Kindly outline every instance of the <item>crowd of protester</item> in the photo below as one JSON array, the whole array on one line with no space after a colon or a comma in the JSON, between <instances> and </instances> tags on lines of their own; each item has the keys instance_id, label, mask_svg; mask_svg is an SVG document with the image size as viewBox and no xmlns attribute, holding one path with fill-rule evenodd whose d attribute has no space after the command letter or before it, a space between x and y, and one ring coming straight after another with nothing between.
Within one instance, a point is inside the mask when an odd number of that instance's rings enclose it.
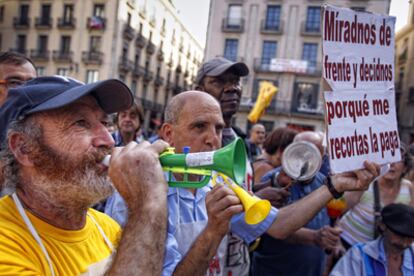
<instances>
[{"instance_id":1,"label":"crowd of protester","mask_svg":"<svg viewBox=\"0 0 414 276\"><path fill-rule=\"evenodd\" d=\"M55 76L36 77L33 62L20 53L0 53L0 177L2 197L0 201L0 275L77 275L85 273L92 275L275 275L414 275L414 213L413 162L414 146L401 146L402 161L391 164L386 172L380 175L380 165L366 161L362 170L329 176L329 161L320 132L312 131L299 132L286 127L268 130L261 124L252 125L249 137L234 124L241 97L241 79L250 73L245 63L230 61L220 57L206 61L199 69L193 91L182 92L168 101L162 120L151 135L145 135L143 108L125 84L115 78L86 85L69 77ZM272 205L268 217L254 226L244 221L244 206L234 192L224 185L211 182L200 188L168 187L158 156L170 145L180 154L189 146L191 152L215 151L233 141L240 136L246 144L246 179L242 186L258 197L269 200ZM282 165L283 153L289 145L301 142L310 143L320 153L321 167L310 178L303 181L291 178ZM329 200L344 198L347 206L339 220L331 220L326 207ZM108 167L101 162L109 153L111 157ZM197 181L201 178L192 174L188 180ZM174 175L176 180L182 180L182 175Z\"/></svg>"}]
</instances>

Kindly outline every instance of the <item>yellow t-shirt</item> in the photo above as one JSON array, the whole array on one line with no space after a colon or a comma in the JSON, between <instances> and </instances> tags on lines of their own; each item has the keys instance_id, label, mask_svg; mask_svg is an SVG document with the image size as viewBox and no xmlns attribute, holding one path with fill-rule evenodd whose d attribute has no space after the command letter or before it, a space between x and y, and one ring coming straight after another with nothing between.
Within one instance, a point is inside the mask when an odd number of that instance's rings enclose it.
<instances>
[{"instance_id":1,"label":"yellow t-shirt","mask_svg":"<svg viewBox=\"0 0 414 276\"><path fill-rule=\"evenodd\" d=\"M26 213L39 235L51 259L54 270L56 275L75 275L86 274L96 275L97 267L100 271L103 265L107 264L111 256L111 250L105 242L95 223L87 215L87 220L83 229L71 231L57 228L45 222L26 211ZM0 275L51 275L50 269L45 256L41 250L39 245L32 236L20 215L11 197L7 196L0 199ZM120 237L120 227L116 222L106 215L90 208L88 212L97 222L103 230L105 234L116 248Z\"/></svg>"}]
</instances>

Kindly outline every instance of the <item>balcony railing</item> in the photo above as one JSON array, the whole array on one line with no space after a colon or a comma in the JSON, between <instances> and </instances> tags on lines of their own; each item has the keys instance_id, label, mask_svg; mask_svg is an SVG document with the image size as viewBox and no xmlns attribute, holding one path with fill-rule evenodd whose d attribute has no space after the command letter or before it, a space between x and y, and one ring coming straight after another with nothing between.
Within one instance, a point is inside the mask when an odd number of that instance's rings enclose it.
<instances>
[{"instance_id":1,"label":"balcony railing","mask_svg":"<svg viewBox=\"0 0 414 276\"><path fill-rule=\"evenodd\" d=\"M158 61L163 61L164 59L164 52L160 49L158 52L157 57Z\"/></svg>"},{"instance_id":2,"label":"balcony railing","mask_svg":"<svg viewBox=\"0 0 414 276\"><path fill-rule=\"evenodd\" d=\"M58 28L63 29L74 29L76 26L76 18L72 17L70 18L66 18L60 17L62 18L58 18Z\"/></svg>"},{"instance_id":3,"label":"balcony railing","mask_svg":"<svg viewBox=\"0 0 414 276\"><path fill-rule=\"evenodd\" d=\"M102 52L94 51L83 51L82 54L82 61L86 64L94 64L101 65L103 60L103 54Z\"/></svg>"},{"instance_id":4,"label":"balcony railing","mask_svg":"<svg viewBox=\"0 0 414 276\"><path fill-rule=\"evenodd\" d=\"M144 48L147 42L147 39L140 33L139 33L135 41L135 43L136 47L140 48Z\"/></svg>"},{"instance_id":5,"label":"balcony railing","mask_svg":"<svg viewBox=\"0 0 414 276\"><path fill-rule=\"evenodd\" d=\"M134 38L135 32L133 28L128 24L125 24L124 26L123 33L123 37L128 40L130 41Z\"/></svg>"},{"instance_id":6,"label":"balcony railing","mask_svg":"<svg viewBox=\"0 0 414 276\"><path fill-rule=\"evenodd\" d=\"M143 66L139 65L134 65L134 67L132 71L133 77L138 78L142 76L144 76L145 72L145 68Z\"/></svg>"},{"instance_id":7,"label":"balcony railing","mask_svg":"<svg viewBox=\"0 0 414 276\"><path fill-rule=\"evenodd\" d=\"M30 56L33 60L40 61L47 61L49 59L50 55L50 51L45 49L34 49L30 50Z\"/></svg>"},{"instance_id":8,"label":"balcony railing","mask_svg":"<svg viewBox=\"0 0 414 276\"><path fill-rule=\"evenodd\" d=\"M53 20L51 17L36 17L35 20L35 27L39 29L48 29L52 28Z\"/></svg>"},{"instance_id":9,"label":"balcony railing","mask_svg":"<svg viewBox=\"0 0 414 276\"><path fill-rule=\"evenodd\" d=\"M23 54L23 55L27 55L27 51L28 52L25 48L10 48L9 51L13 52L17 52Z\"/></svg>"},{"instance_id":10,"label":"balcony railing","mask_svg":"<svg viewBox=\"0 0 414 276\"><path fill-rule=\"evenodd\" d=\"M88 17L87 22L87 29L92 30L104 30L106 26L106 19L102 17L98 16L91 16L93 17Z\"/></svg>"},{"instance_id":11,"label":"balcony railing","mask_svg":"<svg viewBox=\"0 0 414 276\"><path fill-rule=\"evenodd\" d=\"M73 51L66 51L54 50L52 54L53 58L53 60L58 61L66 61L70 62L72 59L73 55Z\"/></svg>"},{"instance_id":12,"label":"balcony railing","mask_svg":"<svg viewBox=\"0 0 414 276\"><path fill-rule=\"evenodd\" d=\"M144 81L147 82L149 82L153 80L154 76L153 72L148 70L149 69L145 69L144 77Z\"/></svg>"},{"instance_id":13,"label":"balcony railing","mask_svg":"<svg viewBox=\"0 0 414 276\"><path fill-rule=\"evenodd\" d=\"M147 53L151 55L154 54L156 49L155 44L150 41L149 41L147 45L146 52L147 50Z\"/></svg>"},{"instance_id":14,"label":"balcony railing","mask_svg":"<svg viewBox=\"0 0 414 276\"><path fill-rule=\"evenodd\" d=\"M300 75L316 76L320 77L322 73L322 63L311 62L302 60L277 59L273 59L273 61L268 59L256 58L254 61L254 68L256 72L265 72L288 73L292 73Z\"/></svg>"},{"instance_id":15,"label":"balcony railing","mask_svg":"<svg viewBox=\"0 0 414 276\"><path fill-rule=\"evenodd\" d=\"M305 20L301 25L301 34L307 36L320 36L321 34L321 29L320 25L316 25L308 24Z\"/></svg>"},{"instance_id":16,"label":"balcony railing","mask_svg":"<svg viewBox=\"0 0 414 276\"><path fill-rule=\"evenodd\" d=\"M231 32L240 33L244 31L244 19L240 18L239 20L236 20L228 18L224 18L222 21L222 32ZM235 22L232 22L233 21Z\"/></svg>"},{"instance_id":17,"label":"balcony railing","mask_svg":"<svg viewBox=\"0 0 414 276\"><path fill-rule=\"evenodd\" d=\"M265 20L262 20L261 23L261 33L266 34L283 34L283 32L284 22L280 20L277 24L271 24Z\"/></svg>"},{"instance_id":18,"label":"balcony railing","mask_svg":"<svg viewBox=\"0 0 414 276\"><path fill-rule=\"evenodd\" d=\"M154 85L159 86L163 85L164 83L164 78L159 75L157 75L155 76Z\"/></svg>"},{"instance_id":19,"label":"balcony railing","mask_svg":"<svg viewBox=\"0 0 414 276\"><path fill-rule=\"evenodd\" d=\"M127 72L132 71L134 67L134 63L125 57L121 57L120 59L119 66L118 65L119 70L126 73Z\"/></svg>"},{"instance_id":20,"label":"balcony railing","mask_svg":"<svg viewBox=\"0 0 414 276\"><path fill-rule=\"evenodd\" d=\"M30 26L30 18L26 17L14 17L13 20L13 26L17 29L22 29L29 28Z\"/></svg>"}]
</instances>

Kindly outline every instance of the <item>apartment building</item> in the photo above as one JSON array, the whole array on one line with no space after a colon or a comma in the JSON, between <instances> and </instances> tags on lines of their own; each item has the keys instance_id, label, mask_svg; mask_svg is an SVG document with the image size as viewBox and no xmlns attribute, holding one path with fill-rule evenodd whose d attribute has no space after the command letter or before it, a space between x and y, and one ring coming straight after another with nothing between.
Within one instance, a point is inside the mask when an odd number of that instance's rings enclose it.
<instances>
[{"instance_id":1,"label":"apartment building","mask_svg":"<svg viewBox=\"0 0 414 276\"><path fill-rule=\"evenodd\" d=\"M321 21L321 6L326 2L315 0L211 0L205 59L217 56L223 56L234 61L244 61L250 69L250 75L242 80L243 90L241 106L235 124L247 130L251 126L246 117L256 100L260 81L265 80L273 82L279 89L277 94L261 119L268 131L280 126L286 126L300 130L324 130L324 120L321 72L322 68ZM329 4L360 10L385 14L389 13L390 0L331 0Z\"/></svg>"},{"instance_id":2,"label":"apartment building","mask_svg":"<svg viewBox=\"0 0 414 276\"><path fill-rule=\"evenodd\" d=\"M39 75L52 75L56 74L74 77L87 83L109 78L117 78L123 80L132 90L145 109L145 127L153 128L154 122L160 119L164 106L170 97L184 90L189 89L203 57L203 48L187 30L180 20L172 0L90 0L86 1L72 0L0 0L0 47L1 51L14 50L25 54L35 61Z\"/></svg>"},{"instance_id":3,"label":"apartment building","mask_svg":"<svg viewBox=\"0 0 414 276\"><path fill-rule=\"evenodd\" d=\"M395 37L395 55L396 53L395 62L395 80L396 100L399 127L400 139L407 143L414 143L414 80L412 77L414 73L414 4L412 1L409 6L408 17L407 24L402 29L398 31Z\"/></svg>"}]
</instances>

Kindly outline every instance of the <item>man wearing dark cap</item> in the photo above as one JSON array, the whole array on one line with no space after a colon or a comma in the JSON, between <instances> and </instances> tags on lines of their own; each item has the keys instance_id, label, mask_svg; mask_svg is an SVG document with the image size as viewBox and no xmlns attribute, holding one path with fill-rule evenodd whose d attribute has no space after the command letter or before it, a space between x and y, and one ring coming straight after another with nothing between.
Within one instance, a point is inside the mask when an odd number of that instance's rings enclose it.
<instances>
[{"instance_id":1,"label":"man wearing dark cap","mask_svg":"<svg viewBox=\"0 0 414 276\"><path fill-rule=\"evenodd\" d=\"M13 194L0 198L0 275L104 275L141 275L145 274L156 275L161 273L166 231L167 209L166 205L167 187L157 155L168 145L161 141L151 145L145 142L140 144L132 143L123 148L114 148L114 141L106 128L107 114L127 109L133 104L132 92L119 80L108 80L85 85L73 79L57 76L37 78L15 89L11 89L7 100L0 110L0 141L3 145L0 155L6 185L14 190ZM121 236L120 227L109 217L89 207L111 194L113 189L108 175L129 206L129 220ZM110 152L112 156L109 169L100 162Z\"/></svg>"},{"instance_id":2,"label":"man wearing dark cap","mask_svg":"<svg viewBox=\"0 0 414 276\"><path fill-rule=\"evenodd\" d=\"M330 275L390 275L394 276L405 275L414 275L414 256L413 252L414 232L414 208L404 204L395 204L393 203L383 208L381 215L381 221L378 226L382 235L375 240L367 243L358 244L349 249L345 255L339 261Z\"/></svg>"},{"instance_id":3,"label":"man wearing dark cap","mask_svg":"<svg viewBox=\"0 0 414 276\"><path fill-rule=\"evenodd\" d=\"M207 92L219 101L223 115L223 117L225 124L225 128L223 131L223 146L227 145L235 139L237 135L241 136L238 128L233 128L232 121L233 116L237 113L239 106L242 92L241 87L240 78L249 75L249 70L247 65L241 62L232 62L222 57L216 57L202 64L198 71L196 78L196 90Z\"/></svg>"}]
</instances>

